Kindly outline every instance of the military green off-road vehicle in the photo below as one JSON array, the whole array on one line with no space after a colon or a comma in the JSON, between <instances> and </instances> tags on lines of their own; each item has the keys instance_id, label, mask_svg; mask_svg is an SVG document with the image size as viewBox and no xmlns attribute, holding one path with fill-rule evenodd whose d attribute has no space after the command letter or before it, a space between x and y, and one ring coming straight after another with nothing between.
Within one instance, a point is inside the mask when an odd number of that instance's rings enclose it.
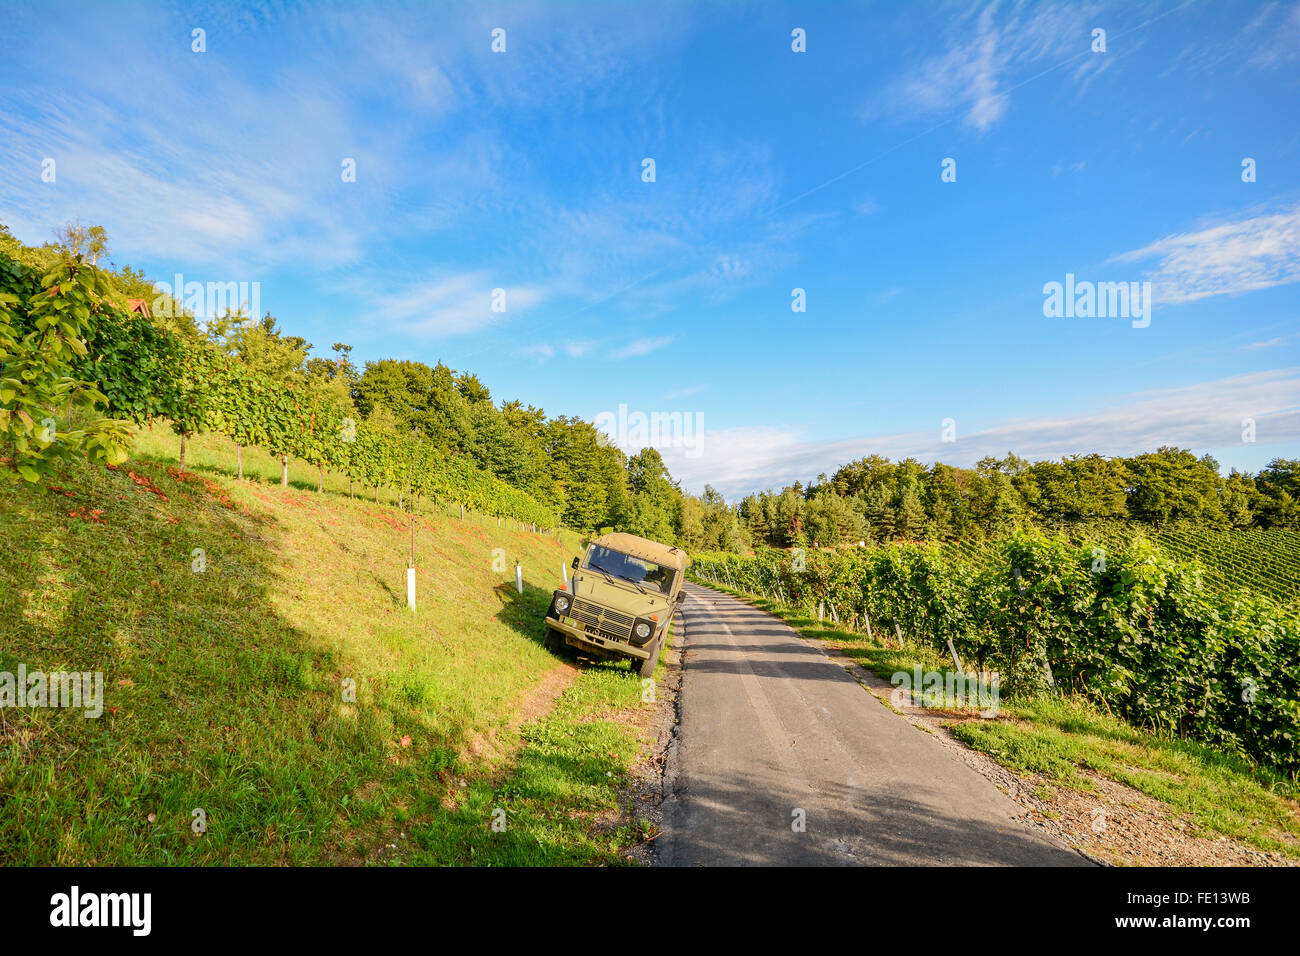
<instances>
[{"instance_id":1,"label":"military green off-road vehicle","mask_svg":"<svg viewBox=\"0 0 1300 956\"><path fill-rule=\"evenodd\" d=\"M689 557L679 549L626 533L609 533L592 541L582 558L574 558L574 570L568 585L555 591L546 617L548 649L558 652L569 646L596 657L629 657L643 678L652 676L672 618L681 599L681 588Z\"/></svg>"}]
</instances>

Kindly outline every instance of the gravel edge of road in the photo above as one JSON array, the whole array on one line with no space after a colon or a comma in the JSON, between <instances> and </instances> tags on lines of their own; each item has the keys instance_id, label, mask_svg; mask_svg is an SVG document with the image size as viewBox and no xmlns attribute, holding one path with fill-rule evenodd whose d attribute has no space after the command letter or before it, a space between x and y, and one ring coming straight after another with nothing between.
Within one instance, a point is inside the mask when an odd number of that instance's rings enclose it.
<instances>
[{"instance_id":1,"label":"gravel edge of road","mask_svg":"<svg viewBox=\"0 0 1300 956\"><path fill-rule=\"evenodd\" d=\"M654 745L640 757L631 771L631 784L620 793L620 803L630 808L625 812L631 821L645 820L651 825L653 834L650 838L624 851L626 858L639 865L654 866L659 862L658 839L663 833L664 804L672 793L677 776L677 756L680 744L681 690L683 677L685 622L679 611L673 625L673 640L655 677L656 705L652 716L645 726L647 736L654 734Z\"/></svg>"}]
</instances>

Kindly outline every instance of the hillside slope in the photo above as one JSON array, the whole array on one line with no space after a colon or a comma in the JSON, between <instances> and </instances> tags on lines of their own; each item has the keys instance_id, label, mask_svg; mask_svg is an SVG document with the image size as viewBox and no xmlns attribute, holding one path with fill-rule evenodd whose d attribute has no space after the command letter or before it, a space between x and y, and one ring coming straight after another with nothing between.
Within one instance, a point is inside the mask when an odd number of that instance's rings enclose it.
<instances>
[{"instance_id":1,"label":"hillside slope","mask_svg":"<svg viewBox=\"0 0 1300 956\"><path fill-rule=\"evenodd\" d=\"M0 709L0 862L34 864L473 862L611 862L630 829L592 833L591 818L616 809L615 791L636 751L640 682L624 665L571 667L542 648L541 615L579 541L496 527L496 519L425 512L416 518L417 613L405 608L405 573L411 542L408 516L387 505L223 476L212 468L233 465L229 447L215 439L192 443L194 472L179 472L165 461L135 457L117 469L74 467L49 485L0 488L0 671L103 671L105 712L98 720L53 708ZM141 446L162 457L168 435L156 431ZM523 563L525 593L514 590L515 559ZM494 548L505 549L507 570L493 570ZM207 832L193 832L194 810L202 810ZM504 809L505 831L490 826L496 808ZM345 681L355 682L355 701L345 699Z\"/></svg>"}]
</instances>

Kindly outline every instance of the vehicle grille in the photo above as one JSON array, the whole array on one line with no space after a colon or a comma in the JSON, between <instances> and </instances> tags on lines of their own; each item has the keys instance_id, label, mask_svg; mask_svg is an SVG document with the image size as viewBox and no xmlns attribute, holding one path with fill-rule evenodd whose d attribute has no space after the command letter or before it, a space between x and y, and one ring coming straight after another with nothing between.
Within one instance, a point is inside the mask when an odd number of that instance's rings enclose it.
<instances>
[{"instance_id":1,"label":"vehicle grille","mask_svg":"<svg viewBox=\"0 0 1300 956\"><path fill-rule=\"evenodd\" d=\"M597 628L602 636L624 642L630 638L634 617L599 606L575 597L568 615L578 621Z\"/></svg>"}]
</instances>

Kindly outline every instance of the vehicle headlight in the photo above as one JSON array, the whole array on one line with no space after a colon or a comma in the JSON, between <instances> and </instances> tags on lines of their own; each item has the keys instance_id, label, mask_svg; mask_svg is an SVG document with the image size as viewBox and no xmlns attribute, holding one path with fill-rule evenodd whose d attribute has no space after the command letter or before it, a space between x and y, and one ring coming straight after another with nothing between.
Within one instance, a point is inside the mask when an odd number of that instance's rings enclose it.
<instances>
[{"instance_id":1,"label":"vehicle headlight","mask_svg":"<svg viewBox=\"0 0 1300 956\"><path fill-rule=\"evenodd\" d=\"M564 614L570 606L571 602L570 598L564 594L557 594L554 600L554 609L559 614Z\"/></svg>"},{"instance_id":2,"label":"vehicle headlight","mask_svg":"<svg viewBox=\"0 0 1300 956\"><path fill-rule=\"evenodd\" d=\"M635 626L634 630L637 637L644 639L650 635L651 627L647 622L638 622Z\"/></svg>"}]
</instances>

